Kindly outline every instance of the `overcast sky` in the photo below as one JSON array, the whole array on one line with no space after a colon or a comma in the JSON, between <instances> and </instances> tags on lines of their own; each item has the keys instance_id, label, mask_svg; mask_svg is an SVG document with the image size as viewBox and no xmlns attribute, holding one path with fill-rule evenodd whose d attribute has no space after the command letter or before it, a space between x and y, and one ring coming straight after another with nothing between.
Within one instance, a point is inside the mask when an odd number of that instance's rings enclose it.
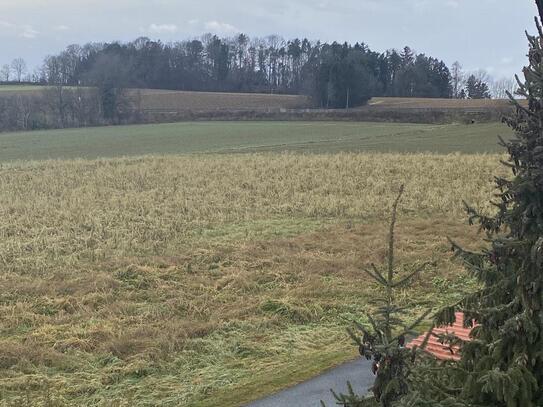
<instances>
[{"instance_id":1,"label":"overcast sky","mask_svg":"<svg viewBox=\"0 0 543 407\"><path fill-rule=\"evenodd\" d=\"M118 40L125 41L144 36L169 42L198 36L206 32L229 36L241 31L255 37L278 34L286 38L301 37L331 41L364 42L377 51L409 45L417 51L445 60L449 65L458 59L466 70L487 69L494 77L509 76L518 73L526 61L527 43L523 33L527 29L534 33L535 4L530 0L229 0L0 0L0 65L20 56L26 59L30 66L36 66L48 54L56 54L68 44Z\"/></svg>"}]
</instances>

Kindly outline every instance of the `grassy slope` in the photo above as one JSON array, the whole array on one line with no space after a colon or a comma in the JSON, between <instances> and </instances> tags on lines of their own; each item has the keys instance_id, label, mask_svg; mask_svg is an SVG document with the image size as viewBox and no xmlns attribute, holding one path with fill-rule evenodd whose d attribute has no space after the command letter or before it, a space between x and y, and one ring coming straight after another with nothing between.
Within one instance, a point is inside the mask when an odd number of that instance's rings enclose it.
<instances>
[{"instance_id":1,"label":"grassy slope","mask_svg":"<svg viewBox=\"0 0 543 407\"><path fill-rule=\"evenodd\" d=\"M377 123L286 122L198 122L186 123L41 131L22 133L0 134L0 162L31 159L84 158L130 156L149 154L168 154L214 152L288 151L305 152L375 151L408 152L430 151L445 153L460 152L469 153L492 152L500 151L497 145L497 133L507 138L510 134L507 128L499 124L457 125L420 125Z\"/></svg>"},{"instance_id":2,"label":"grassy slope","mask_svg":"<svg viewBox=\"0 0 543 407\"><path fill-rule=\"evenodd\" d=\"M0 276L0 368L0 394L8 405L38 405L51 397L56 405L99 406L212 406L233 407L297 381L354 355L344 330L347 319L360 318L374 290L360 272L362 265L382 261L387 207L400 181L408 184L399 227L398 261L406 265L428 259L433 261L415 290L402 293L406 303L414 308L456 300L472 284L449 257L446 235L466 244L474 244L476 236L463 222L461 198L490 211L491 179L498 166L498 155L428 155L350 154L326 155L270 154L224 155L215 155L80 161L5 164L0 173L0 260L4 272Z\"/></svg>"}]
</instances>

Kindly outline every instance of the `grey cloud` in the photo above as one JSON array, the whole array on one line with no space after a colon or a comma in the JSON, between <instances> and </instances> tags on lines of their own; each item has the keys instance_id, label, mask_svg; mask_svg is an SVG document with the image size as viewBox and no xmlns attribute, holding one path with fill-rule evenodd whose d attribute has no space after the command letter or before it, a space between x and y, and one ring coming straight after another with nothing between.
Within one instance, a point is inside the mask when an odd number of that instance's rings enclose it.
<instances>
[{"instance_id":1,"label":"grey cloud","mask_svg":"<svg viewBox=\"0 0 543 407\"><path fill-rule=\"evenodd\" d=\"M71 28L69 26L61 24L53 27L53 30L58 31L67 31Z\"/></svg>"},{"instance_id":2,"label":"grey cloud","mask_svg":"<svg viewBox=\"0 0 543 407\"><path fill-rule=\"evenodd\" d=\"M0 21L0 38L4 36L7 37L16 37L28 39L32 39L36 38L40 31L35 30L32 25L26 24L19 25L8 21Z\"/></svg>"},{"instance_id":3,"label":"grey cloud","mask_svg":"<svg viewBox=\"0 0 543 407\"><path fill-rule=\"evenodd\" d=\"M468 70L494 66L496 74L510 75L519 72L526 59L527 44L523 33L526 28L534 32L533 17L536 7L529 1L483 0L240 0L233 1L214 0L2 0L2 14L0 18L0 38L3 52L0 58L8 60L21 55L33 65L38 64L45 55L58 52L68 44L95 41L130 40L144 33L168 42L193 37L208 31L228 36L241 31L251 36L263 36L276 33L286 38L299 36L330 41L365 42L377 51L409 45L417 50L443 59L449 64L458 59ZM65 25L69 22L69 30L57 28ZM505 58L511 59L509 63L503 63Z\"/></svg>"},{"instance_id":4,"label":"grey cloud","mask_svg":"<svg viewBox=\"0 0 543 407\"><path fill-rule=\"evenodd\" d=\"M176 33L179 29L177 25L175 24L157 24L153 23L148 27L147 31L154 34L172 34Z\"/></svg>"},{"instance_id":5,"label":"grey cloud","mask_svg":"<svg viewBox=\"0 0 543 407\"><path fill-rule=\"evenodd\" d=\"M230 35L242 32L238 28L228 23L212 20L214 21L209 21L204 24L205 30L214 33L224 35Z\"/></svg>"}]
</instances>

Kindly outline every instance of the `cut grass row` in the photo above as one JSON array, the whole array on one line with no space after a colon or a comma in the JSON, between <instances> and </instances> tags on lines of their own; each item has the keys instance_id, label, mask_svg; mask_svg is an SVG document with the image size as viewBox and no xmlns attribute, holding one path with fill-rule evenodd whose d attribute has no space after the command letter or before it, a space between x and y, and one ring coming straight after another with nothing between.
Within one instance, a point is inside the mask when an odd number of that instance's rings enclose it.
<instances>
[{"instance_id":1,"label":"cut grass row","mask_svg":"<svg viewBox=\"0 0 543 407\"><path fill-rule=\"evenodd\" d=\"M490 182L499 167L497 155L366 154L297 155L281 154L214 155L4 164L0 172L0 261L3 271L0 282L0 402L7 406L47 404L62 406L237 406L354 356L344 329L350 319L361 318L375 289L359 270L366 264L383 260L388 206L401 182L408 184L398 232L398 264L432 262L414 290L402 292L402 299L414 309L441 305L457 299L474 285L448 254L447 236L472 247L477 235L463 221L461 198L489 212Z\"/></svg>"},{"instance_id":2,"label":"cut grass row","mask_svg":"<svg viewBox=\"0 0 543 407\"><path fill-rule=\"evenodd\" d=\"M359 152L365 151L384 152L485 153L501 152L496 136L511 137L511 132L504 126L498 123L469 125L425 125L378 123L316 122L196 122L184 123L40 131L21 133L0 134L0 161L88 158L171 154L243 152L273 152L290 151L308 153Z\"/></svg>"}]
</instances>

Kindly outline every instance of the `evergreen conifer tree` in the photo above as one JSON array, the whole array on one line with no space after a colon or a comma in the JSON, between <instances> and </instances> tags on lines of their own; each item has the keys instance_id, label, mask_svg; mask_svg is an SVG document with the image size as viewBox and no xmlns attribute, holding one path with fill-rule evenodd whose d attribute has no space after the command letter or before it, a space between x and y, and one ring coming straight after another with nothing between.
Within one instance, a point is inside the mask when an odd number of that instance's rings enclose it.
<instances>
[{"instance_id":1,"label":"evergreen conifer tree","mask_svg":"<svg viewBox=\"0 0 543 407\"><path fill-rule=\"evenodd\" d=\"M488 84L481 79L477 79L474 75L470 75L466 83L466 89L467 95L469 99L487 99L491 98L491 96Z\"/></svg>"},{"instance_id":2,"label":"evergreen conifer tree","mask_svg":"<svg viewBox=\"0 0 543 407\"><path fill-rule=\"evenodd\" d=\"M454 244L454 250L481 284L482 290L464 299L458 306L442 311L440 322L453 323L455 309L462 309L466 314L466 322L474 321L478 324L473 331L473 342L465 343L462 349L462 360L457 364L420 366L411 377L411 393L401 401L403 406L453 406L530 407L543 406L543 30L541 26L543 19L543 0L536 0L541 20L536 19L538 36L527 35L530 44L529 64L524 70L524 82L519 81L518 95L527 99L527 105L510 97L516 108L514 116L503 120L516 132L516 138L502 142L510 157L504 164L512 170L512 178L496 178L497 193L495 205L497 209L496 216L486 216L467 206L470 223L478 223L487 235L489 248L479 253L467 251Z\"/></svg>"},{"instance_id":3,"label":"evergreen conifer tree","mask_svg":"<svg viewBox=\"0 0 543 407\"><path fill-rule=\"evenodd\" d=\"M420 274L427 264L412 267L410 272L403 272L395 265L395 228L397 220L398 206L404 191L403 185L393 205L388 240L388 247L385 266L379 267L372 265L371 269L365 270L366 274L374 280L382 289L382 296L373 300L376 310L375 314L367 316L372 329L367 329L362 324L356 323L357 330L362 334L349 330L349 334L358 346L360 354L369 360L373 360L373 372L376 376L376 380L372 390L374 396L364 397L357 396L349 383L349 395L339 395L332 391L339 405L346 407L364 407L375 406L390 407L404 395L408 393L408 380L416 350L410 350L405 347L406 336L414 333L413 329L429 316L430 310L414 321L407 322L405 317L407 309L399 304L396 294L397 290L404 289L412 284L414 278Z\"/></svg>"}]
</instances>

